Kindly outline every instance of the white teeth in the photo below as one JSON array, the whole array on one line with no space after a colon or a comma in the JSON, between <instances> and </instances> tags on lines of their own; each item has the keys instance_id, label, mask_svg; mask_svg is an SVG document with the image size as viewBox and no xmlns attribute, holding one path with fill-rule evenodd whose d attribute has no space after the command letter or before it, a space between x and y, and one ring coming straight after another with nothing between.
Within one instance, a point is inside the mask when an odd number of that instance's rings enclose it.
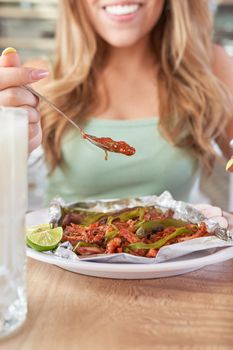
<instances>
[{"instance_id":1,"label":"white teeth","mask_svg":"<svg viewBox=\"0 0 233 350\"><path fill-rule=\"evenodd\" d=\"M126 15L131 14L137 11L139 8L140 7L139 4L134 4L130 5L120 5L106 6L105 9L106 12L113 15Z\"/></svg>"}]
</instances>

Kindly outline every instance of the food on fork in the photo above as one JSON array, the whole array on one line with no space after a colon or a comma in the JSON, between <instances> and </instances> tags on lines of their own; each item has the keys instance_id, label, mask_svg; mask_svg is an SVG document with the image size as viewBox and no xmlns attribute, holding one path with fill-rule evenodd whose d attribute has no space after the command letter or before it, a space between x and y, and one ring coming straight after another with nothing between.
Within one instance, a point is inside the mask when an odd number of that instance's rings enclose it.
<instances>
[{"instance_id":1,"label":"food on fork","mask_svg":"<svg viewBox=\"0 0 233 350\"><path fill-rule=\"evenodd\" d=\"M98 144L102 145L102 147L105 151L105 160L109 159L108 158L108 152L120 153L129 156L134 155L136 151L134 147L131 146L124 141L115 141L112 139L108 137L102 137L100 138L95 136L84 134L83 138L91 138L94 142L98 142Z\"/></svg>"}]
</instances>

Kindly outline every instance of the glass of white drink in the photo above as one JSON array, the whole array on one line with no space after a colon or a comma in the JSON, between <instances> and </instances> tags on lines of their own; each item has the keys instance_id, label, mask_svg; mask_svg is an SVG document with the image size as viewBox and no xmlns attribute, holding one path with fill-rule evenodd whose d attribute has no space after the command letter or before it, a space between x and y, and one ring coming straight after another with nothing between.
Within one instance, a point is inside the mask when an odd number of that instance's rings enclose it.
<instances>
[{"instance_id":1,"label":"glass of white drink","mask_svg":"<svg viewBox=\"0 0 233 350\"><path fill-rule=\"evenodd\" d=\"M27 311L27 303L25 285L25 264L26 260L24 226L25 213L27 209L27 167L28 145L28 124L26 111L18 108L8 108L0 107L0 337L8 335L22 324L26 317Z\"/></svg>"}]
</instances>

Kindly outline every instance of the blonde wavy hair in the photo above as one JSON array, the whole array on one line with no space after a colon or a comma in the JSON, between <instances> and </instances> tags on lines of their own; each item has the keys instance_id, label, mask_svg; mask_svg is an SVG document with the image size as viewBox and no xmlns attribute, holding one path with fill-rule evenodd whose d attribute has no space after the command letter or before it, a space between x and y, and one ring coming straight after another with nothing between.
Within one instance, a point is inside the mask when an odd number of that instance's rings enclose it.
<instances>
[{"instance_id":1,"label":"blonde wavy hair","mask_svg":"<svg viewBox=\"0 0 233 350\"><path fill-rule=\"evenodd\" d=\"M169 142L177 146L190 148L194 154L205 165L206 169L211 170L216 157L212 145L212 140L223 136L229 114L229 104L227 94L223 86L213 73L212 68L213 64L212 25L212 16L208 7L208 0L167 0L160 18L151 34L151 43L154 50L159 67L158 77L160 106L160 129ZM97 105L97 93L96 84L102 63L107 61L107 53L106 46L93 30L86 16L82 1L72 0L60 1L60 15L58 20L56 54L52 81L48 87L47 94L52 101L76 122L83 123ZM51 172L62 162L61 141L69 125L67 121L59 116L45 105L42 111L43 143L47 160L51 167Z\"/></svg>"}]
</instances>

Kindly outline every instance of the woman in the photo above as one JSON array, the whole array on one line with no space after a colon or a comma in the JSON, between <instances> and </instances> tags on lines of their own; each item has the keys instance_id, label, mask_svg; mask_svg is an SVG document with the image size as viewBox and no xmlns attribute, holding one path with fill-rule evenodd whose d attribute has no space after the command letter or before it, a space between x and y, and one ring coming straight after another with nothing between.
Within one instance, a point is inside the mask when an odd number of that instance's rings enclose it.
<instances>
[{"instance_id":1,"label":"woman","mask_svg":"<svg viewBox=\"0 0 233 350\"><path fill-rule=\"evenodd\" d=\"M201 0L131 0L127 1L115 0L69 0L60 2L60 16L58 22L56 57L49 84L36 83L34 87L39 89L63 111L83 127L88 134L124 140L136 148L136 153L132 158L112 153L105 162L102 152L82 139L74 128L47 106L42 107L43 144L49 169L46 202L58 193L68 201L102 198L131 197L142 195L158 194L168 189L176 199L188 200L189 194L200 164L204 165L207 170L211 170L216 156L211 141L216 140L227 158L230 154L228 143L233 134L232 110L233 72L232 61L221 48L212 44L212 20L207 1ZM20 86L38 81L47 75L47 71L20 67L19 56L15 53L2 54L0 74L3 78L0 84L0 104L8 106L22 106L29 111L30 127L30 151L38 146L41 140L41 131L39 123L38 99ZM38 66L38 61L30 66Z\"/></svg>"}]
</instances>

